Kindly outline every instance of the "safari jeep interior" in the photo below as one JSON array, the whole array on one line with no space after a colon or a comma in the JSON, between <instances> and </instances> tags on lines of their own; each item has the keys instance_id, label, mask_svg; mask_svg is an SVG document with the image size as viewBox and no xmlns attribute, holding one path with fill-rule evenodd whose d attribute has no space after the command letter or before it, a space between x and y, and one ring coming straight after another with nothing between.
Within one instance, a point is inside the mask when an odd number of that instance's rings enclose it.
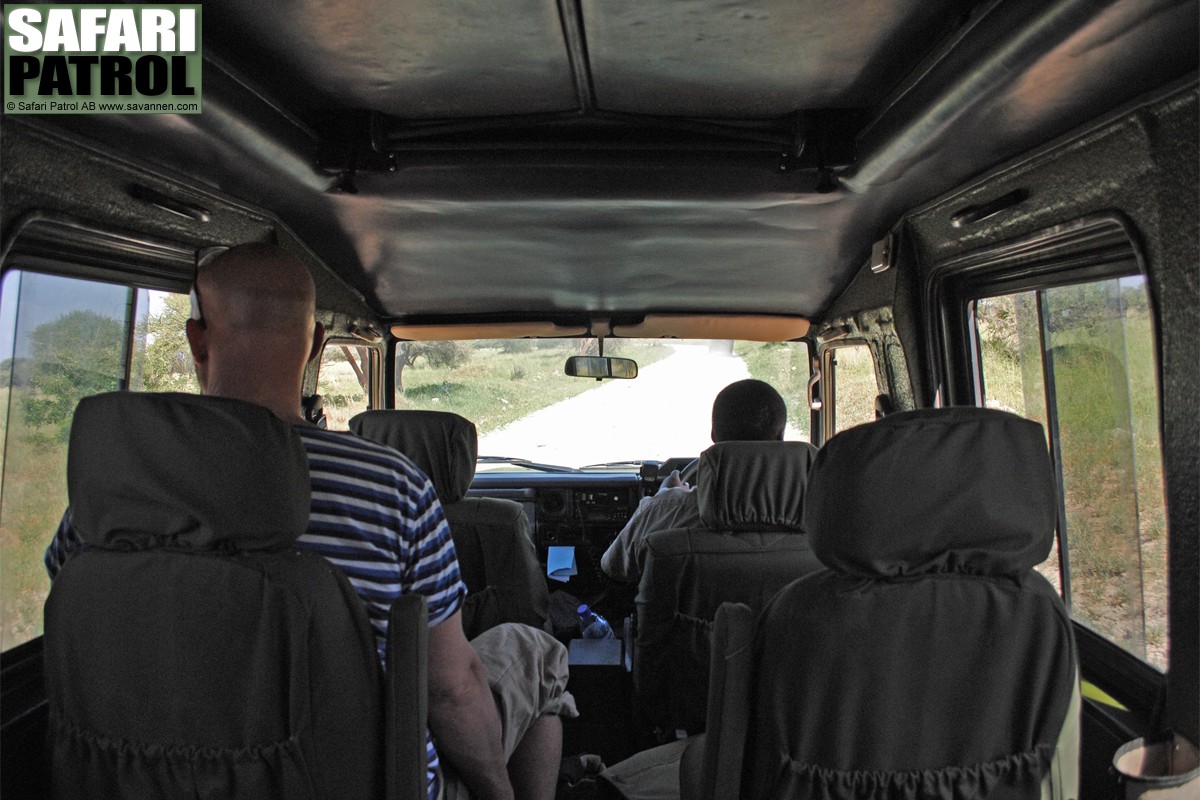
<instances>
[{"instance_id":1,"label":"safari jeep interior","mask_svg":"<svg viewBox=\"0 0 1200 800\"><path fill-rule=\"evenodd\" d=\"M201 114L7 114L0 118L0 377L5 398L0 519L2 786L4 797L50 797L42 611L50 584L41 560L66 505L66 451L71 415L82 397L115 390L199 392L182 330L197 265L238 242L274 242L300 255L313 274L327 341L305 376L306 413L335 430L363 412L452 412L462 419L428 463L448 465L440 487L461 510L495 500L506 527L471 527L482 553L491 537L510 536L509 566L467 575L481 620L513 604L568 644L580 717L564 725L564 755L596 754L607 764L705 727L715 610L723 599L763 605L741 578L724 577L702 590L716 605L702 614L683 604L639 627L653 580L616 582L599 567L602 555L639 505L676 469L701 489L716 470L708 416L717 390L746 376L771 382L788 404L787 438L820 447L841 431L913 410L972 405L1012 412L1042 425L1053 468L1055 532L1050 558L1036 566L1069 612L1081 686L1079 798L1111 798L1118 789L1113 754L1132 739L1200 743L1200 415L1200 84L1200 4L1194 0L801 0L648 2L609 0L254 2L203 2ZM797 579L811 568L798 475L788 488L798 499L755 540L793 552ZM582 640L575 606L588 602L616 631L613 640ZM761 674L787 672L788 642L768 650ZM560 785L560 798L599 796L592 777ZM656 564L679 556L661 536ZM894 487L858 488L876 501ZM841 481L855 468L843 450ZM889 503L861 505L885 516Z\"/></svg>"}]
</instances>

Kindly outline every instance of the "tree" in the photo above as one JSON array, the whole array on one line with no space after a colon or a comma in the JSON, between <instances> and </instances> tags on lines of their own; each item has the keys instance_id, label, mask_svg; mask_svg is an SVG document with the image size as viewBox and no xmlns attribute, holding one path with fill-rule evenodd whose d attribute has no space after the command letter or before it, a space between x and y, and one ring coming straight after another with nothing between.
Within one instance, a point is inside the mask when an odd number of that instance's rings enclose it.
<instances>
[{"instance_id":1,"label":"tree","mask_svg":"<svg viewBox=\"0 0 1200 800\"><path fill-rule=\"evenodd\" d=\"M75 310L38 327L30 333L30 352L34 365L30 379L32 392L21 401L26 422L30 427L59 426L58 435L65 437L69 429L69 421L79 400L86 396L119 389L124 372L123 364L124 328L123 322L91 311Z\"/></svg>"},{"instance_id":2,"label":"tree","mask_svg":"<svg viewBox=\"0 0 1200 800\"><path fill-rule=\"evenodd\" d=\"M145 351L142 368L143 388L147 391L194 391L196 387L195 371L186 337L185 328L186 321L190 315L190 303L187 294L168 294L159 312L150 316L147 322Z\"/></svg>"},{"instance_id":3,"label":"tree","mask_svg":"<svg viewBox=\"0 0 1200 800\"><path fill-rule=\"evenodd\" d=\"M20 388L30 385L30 374L33 366L29 358L15 357L0 362L0 386L5 386L11 388Z\"/></svg>"},{"instance_id":4,"label":"tree","mask_svg":"<svg viewBox=\"0 0 1200 800\"><path fill-rule=\"evenodd\" d=\"M348 363L364 393L369 392L367 369L369 361L369 349L364 347L353 347L342 345L338 348L343 359Z\"/></svg>"},{"instance_id":5,"label":"tree","mask_svg":"<svg viewBox=\"0 0 1200 800\"><path fill-rule=\"evenodd\" d=\"M1015 361L1018 357L1018 330L1015 297L1011 295L991 298L982 298L977 302L975 315L980 338L983 344L992 348L1004 357Z\"/></svg>"},{"instance_id":6,"label":"tree","mask_svg":"<svg viewBox=\"0 0 1200 800\"><path fill-rule=\"evenodd\" d=\"M417 359L423 356L432 367L454 368L466 363L470 356L470 348L466 342L452 341L438 341L418 342L400 342L396 348L396 387L398 391L403 391L402 373L406 366L414 366Z\"/></svg>"}]
</instances>

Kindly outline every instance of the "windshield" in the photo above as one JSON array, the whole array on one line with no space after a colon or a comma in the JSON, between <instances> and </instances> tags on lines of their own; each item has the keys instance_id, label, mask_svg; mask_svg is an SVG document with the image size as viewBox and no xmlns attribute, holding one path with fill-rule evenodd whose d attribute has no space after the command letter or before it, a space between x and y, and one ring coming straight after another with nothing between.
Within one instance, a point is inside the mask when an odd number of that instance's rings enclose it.
<instances>
[{"instance_id":1,"label":"windshield","mask_svg":"<svg viewBox=\"0 0 1200 800\"><path fill-rule=\"evenodd\" d=\"M605 355L636 359L640 370L636 379L599 381L565 376L562 369L568 356L597 354L596 339L521 339L398 343L396 408L450 410L475 422L479 435L479 470L512 470L553 466L580 468L596 465L635 468L640 461L696 456L711 444L711 407L716 394L729 383L752 376L773 384L788 402L789 422L785 439L809 440L809 415L804 401L809 373L808 350L806 343L769 343L714 340L605 339Z\"/></svg>"}]
</instances>

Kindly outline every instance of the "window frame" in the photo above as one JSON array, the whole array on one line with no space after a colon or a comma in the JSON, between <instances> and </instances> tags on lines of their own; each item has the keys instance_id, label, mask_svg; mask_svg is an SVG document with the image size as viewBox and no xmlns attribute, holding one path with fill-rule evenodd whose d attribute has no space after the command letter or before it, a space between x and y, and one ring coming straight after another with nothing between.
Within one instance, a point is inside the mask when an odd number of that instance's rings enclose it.
<instances>
[{"instance_id":1,"label":"window frame","mask_svg":"<svg viewBox=\"0 0 1200 800\"><path fill-rule=\"evenodd\" d=\"M922 289L926 304L925 330L931 384L940 395L944 405L979 405L983 399L982 365L972 310L976 299L1139 275L1145 277L1154 344L1160 432L1164 417L1161 368L1162 351L1157 300L1139 240L1131 223L1119 213L1093 215L1027 236L965 253L930 268ZM1083 676L1129 708L1141 721L1139 731L1156 729L1163 713L1174 648L1168 647L1165 673L1072 618ZM1065 597L1069 597L1069 558L1060 519L1056 530ZM1058 461L1055 438L1050 436L1051 455ZM1063 492L1058 486L1059 515L1063 513ZM1168 579L1168 617L1171 586Z\"/></svg>"},{"instance_id":2,"label":"window frame","mask_svg":"<svg viewBox=\"0 0 1200 800\"><path fill-rule=\"evenodd\" d=\"M875 351L870 341L862 336L852 338L840 338L823 343L819 350L820 378L820 394L822 405L820 412L823 442L845 428L837 427L837 393L836 389L837 379L834 358L836 350L860 346L865 348L871 360L872 370L875 380L875 395L879 394L880 387L879 382L878 364Z\"/></svg>"}]
</instances>

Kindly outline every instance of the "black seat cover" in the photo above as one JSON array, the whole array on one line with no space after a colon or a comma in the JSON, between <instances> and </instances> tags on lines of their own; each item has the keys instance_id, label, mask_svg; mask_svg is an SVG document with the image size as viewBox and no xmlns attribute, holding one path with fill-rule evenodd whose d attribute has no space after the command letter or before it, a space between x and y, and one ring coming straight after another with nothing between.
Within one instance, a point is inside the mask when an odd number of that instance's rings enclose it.
<instances>
[{"instance_id":1,"label":"black seat cover","mask_svg":"<svg viewBox=\"0 0 1200 800\"><path fill-rule=\"evenodd\" d=\"M829 568L793 583L775 596L760 620L755 644L757 671L747 754L752 798L1037 797L1065 724L1076 678L1076 658L1069 620L1056 590L1032 568L1048 557L1055 528L1056 499L1042 426L1007 413L970 407L895 414L837 435L820 452L811 474L805 520L814 554Z\"/></svg>"},{"instance_id":2,"label":"black seat cover","mask_svg":"<svg viewBox=\"0 0 1200 800\"><path fill-rule=\"evenodd\" d=\"M703 526L659 531L648 534L637 598L637 631L633 675L642 721L665 731L701 732L705 726L713 620L723 602L740 602L758 612L782 586L821 567L812 552L802 524L808 474L817 450L808 442L732 441L715 444L700 455L696 491Z\"/></svg>"},{"instance_id":3,"label":"black seat cover","mask_svg":"<svg viewBox=\"0 0 1200 800\"><path fill-rule=\"evenodd\" d=\"M419 410L370 410L350 419L351 432L401 451L429 476L447 517L468 596L462 610L462 626L469 639L498 624L515 621L544 629L549 613L549 593L522 505L507 499L465 496L476 474L477 434L473 423L459 415L448 412Z\"/></svg>"},{"instance_id":4,"label":"black seat cover","mask_svg":"<svg viewBox=\"0 0 1200 800\"><path fill-rule=\"evenodd\" d=\"M368 798L382 795L382 675L363 605L341 573L320 557L290 548L308 524L309 486L305 449L290 427L259 406L218 398L120 393L82 400L71 433L68 474L73 526L88 545L63 565L45 606L45 673L49 700L54 794L55 798Z\"/></svg>"}]
</instances>

